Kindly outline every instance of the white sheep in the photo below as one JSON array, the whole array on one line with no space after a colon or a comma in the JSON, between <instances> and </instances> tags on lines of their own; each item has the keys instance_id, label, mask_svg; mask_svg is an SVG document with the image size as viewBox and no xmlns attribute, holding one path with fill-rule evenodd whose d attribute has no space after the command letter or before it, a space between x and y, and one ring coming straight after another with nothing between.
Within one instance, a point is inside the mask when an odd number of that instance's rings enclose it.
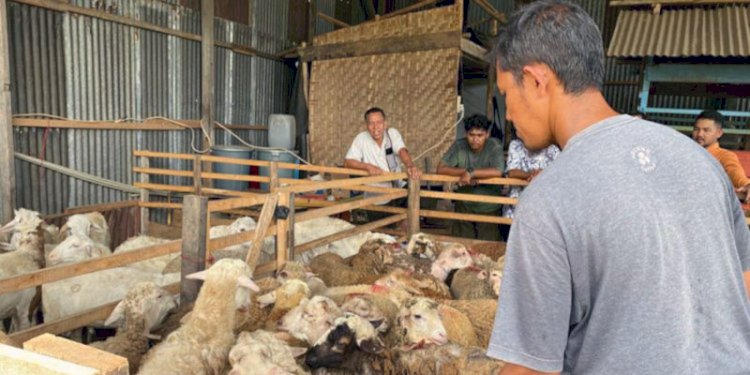
<instances>
[{"instance_id":1,"label":"white sheep","mask_svg":"<svg viewBox=\"0 0 750 375\"><path fill-rule=\"evenodd\" d=\"M220 225L211 227L209 231L209 235L211 239L218 238L253 230L256 228L256 222L250 217L240 217L229 225ZM212 255L216 261L225 258L244 259L251 245L252 241L249 241L241 244L231 246L213 251Z\"/></svg>"},{"instance_id":2,"label":"white sheep","mask_svg":"<svg viewBox=\"0 0 750 375\"><path fill-rule=\"evenodd\" d=\"M73 215L69 217L64 225L60 229L58 242L61 242L70 235L77 234L85 236L109 248L111 243L108 224L107 221L101 213L97 212L89 212L91 213Z\"/></svg>"},{"instance_id":3,"label":"white sheep","mask_svg":"<svg viewBox=\"0 0 750 375\"><path fill-rule=\"evenodd\" d=\"M232 367L228 375L274 374L287 374L296 375L309 374L303 369L295 362L295 356L304 353L304 349L292 348L269 332L262 330L251 332L241 332L235 345L229 353L229 361Z\"/></svg>"},{"instance_id":4,"label":"white sheep","mask_svg":"<svg viewBox=\"0 0 750 375\"><path fill-rule=\"evenodd\" d=\"M148 352L142 363L140 374L146 375L223 373L230 350L235 341L233 329L237 309L248 309L250 304L250 290L259 291L258 286L251 280L252 272L244 261L233 259L222 259L207 270L188 276L191 278L204 280L203 284L191 314L180 328L172 333L161 343Z\"/></svg>"},{"instance_id":5,"label":"white sheep","mask_svg":"<svg viewBox=\"0 0 750 375\"><path fill-rule=\"evenodd\" d=\"M44 244L41 232L42 220L37 212L21 208L15 211L15 218L0 229L0 233L7 233L15 229L19 233L17 250L11 252L0 254L0 279L8 278L38 270L44 266ZM0 319L12 317L10 331L22 330L30 326L31 322L29 318L30 312L30 307L36 293L35 286L25 289L10 293L0 294Z\"/></svg>"},{"instance_id":6,"label":"white sheep","mask_svg":"<svg viewBox=\"0 0 750 375\"><path fill-rule=\"evenodd\" d=\"M148 342L149 328L161 323L169 312L177 306L176 298L163 289L150 282L138 284L128 292L124 299L117 305L105 322L107 326L121 325L115 336L109 338L105 341L95 342L91 346L123 357L128 360L130 374L136 373L140 365L141 357L147 352L149 347Z\"/></svg>"},{"instance_id":7,"label":"white sheep","mask_svg":"<svg viewBox=\"0 0 750 375\"><path fill-rule=\"evenodd\" d=\"M322 296L316 296L309 299L302 299L299 305L288 312L281 320L279 326L279 330L287 332L295 338L304 341L309 345L314 344L326 331L332 327L336 318L342 315L341 309L329 298Z\"/></svg>"},{"instance_id":8,"label":"white sheep","mask_svg":"<svg viewBox=\"0 0 750 375\"><path fill-rule=\"evenodd\" d=\"M148 247L163 244L169 242L171 240L144 235L139 235L128 239L117 247L113 252L118 253L137 250ZM174 259L179 259L179 255L171 254L161 256L126 265L126 267L135 268L151 272L162 273L170 262ZM179 272L179 267L178 269L174 272Z\"/></svg>"},{"instance_id":9,"label":"white sheep","mask_svg":"<svg viewBox=\"0 0 750 375\"><path fill-rule=\"evenodd\" d=\"M47 267L69 263L77 262L93 258L100 257L112 254L111 250L105 246L97 242L82 234L76 232L67 237L50 252L46 256Z\"/></svg>"}]
</instances>

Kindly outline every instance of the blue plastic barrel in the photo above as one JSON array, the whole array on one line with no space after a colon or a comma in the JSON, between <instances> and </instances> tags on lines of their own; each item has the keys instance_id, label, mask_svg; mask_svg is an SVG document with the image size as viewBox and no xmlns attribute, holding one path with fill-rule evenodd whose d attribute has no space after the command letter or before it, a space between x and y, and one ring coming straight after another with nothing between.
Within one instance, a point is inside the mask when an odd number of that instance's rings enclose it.
<instances>
[{"instance_id":1,"label":"blue plastic barrel","mask_svg":"<svg viewBox=\"0 0 750 375\"><path fill-rule=\"evenodd\" d=\"M258 160L273 161L290 163L299 164L299 160L289 153L283 151L279 151L257 150L257 156ZM299 179L299 170L295 169L285 169L279 168L278 171L279 178L290 178ZM263 167L259 167L259 176L269 176L269 168ZM259 187L263 190L269 190L269 186L265 183L261 183Z\"/></svg>"},{"instance_id":2,"label":"blue plastic barrel","mask_svg":"<svg viewBox=\"0 0 750 375\"><path fill-rule=\"evenodd\" d=\"M212 155L216 156L247 160L252 159L254 150L247 147L231 145L216 145L212 147ZM217 173L236 174L245 176L250 174L250 165L242 165L222 163L213 163L213 171ZM214 180L215 187L219 189L239 191L247 191L249 186L248 181Z\"/></svg>"}]
</instances>

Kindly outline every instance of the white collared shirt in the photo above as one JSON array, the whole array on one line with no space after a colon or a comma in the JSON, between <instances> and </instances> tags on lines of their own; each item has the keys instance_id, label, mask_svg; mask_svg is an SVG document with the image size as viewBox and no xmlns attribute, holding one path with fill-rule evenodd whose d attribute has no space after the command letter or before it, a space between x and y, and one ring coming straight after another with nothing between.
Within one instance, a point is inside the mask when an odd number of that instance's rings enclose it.
<instances>
[{"instance_id":1,"label":"white collared shirt","mask_svg":"<svg viewBox=\"0 0 750 375\"><path fill-rule=\"evenodd\" d=\"M361 162L372 164L387 172L401 172L400 163L394 170L390 170L388 164L386 156L386 150L388 142L388 137L390 137L390 143L397 161L401 162L398 153L406 147L403 140L398 130L389 127L381 144L377 144L370 134L366 131L359 133L354 139L344 159L355 160ZM389 182L371 184L372 186L389 187L394 186ZM365 196L371 196L375 194L365 194Z\"/></svg>"}]
</instances>

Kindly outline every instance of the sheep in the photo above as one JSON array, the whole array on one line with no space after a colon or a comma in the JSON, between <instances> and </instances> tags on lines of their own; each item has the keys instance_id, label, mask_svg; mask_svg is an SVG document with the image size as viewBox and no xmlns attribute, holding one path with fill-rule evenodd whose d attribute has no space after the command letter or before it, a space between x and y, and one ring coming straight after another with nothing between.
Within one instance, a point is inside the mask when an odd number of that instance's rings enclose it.
<instances>
[{"instance_id":1,"label":"sheep","mask_svg":"<svg viewBox=\"0 0 750 375\"><path fill-rule=\"evenodd\" d=\"M236 343L229 353L229 361L232 367L228 375L273 374L283 374L300 375L309 373L301 368L295 361L295 354L299 354L299 349L293 349L269 332L260 330L253 332L241 332Z\"/></svg>"},{"instance_id":2,"label":"sheep","mask_svg":"<svg viewBox=\"0 0 750 375\"><path fill-rule=\"evenodd\" d=\"M19 233L15 231L4 235L0 235L0 251L13 251L18 248L20 237ZM59 230L57 226L43 222L41 228L43 232L45 246L49 245L53 248L57 241Z\"/></svg>"},{"instance_id":3,"label":"sheep","mask_svg":"<svg viewBox=\"0 0 750 375\"><path fill-rule=\"evenodd\" d=\"M497 308L497 299L475 299L473 300L446 300L440 301L441 306L448 306L463 313L469 320L477 336L479 346L483 348L488 348L491 333L493 328L495 315Z\"/></svg>"},{"instance_id":4,"label":"sheep","mask_svg":"<svg viewBox=\"0 0 750 375\"><path fill-rule=\"evenodd\" d=\"M128 360L130 374L136 374L139 367L141 358L148 350L148 327L158 325L170 311L176 307L175 298L166 291L160 288L152 282L138 284L128 292L124 299L117 305L105 322L105 325L111 326L120 321L124 321L121 328L119 328L116 335L106 340L90 344L90 346L124 357Z\"/></svg>"},{"instance_id":5,"label":"sheep","mask_svg":"<svg viewBox=\"0 0 750 375\"><path fill-rule=\"evenodd\" d=\"M386 332L392 325L398 313L398 307L389 300L380 296L374 295L352 295L348 300L341 305L341 310L345 313L353 313L367 320L380 332Z\"/></svg>"},{"instance_id":6,"label":"sheep","mask_svg":"<svg viewBox=\"0 0 750 375\"><path fill-rule=\"evenodd\" d=\"M275 325L288 312L295 307L299 305L302 298L310 298L310 289L304 281L294 279L286 280L282 286L271 292L258 297L257 300L262 308L273 303L273 307L265 320L269 323ZM273 329L276 327L271 327L267 329Z\"/></svg>"},{"instance_id":7,"label":"sheep","mask_svg":"<svg viewBox=\"0 0 750 375\"><path fill-rule=\"evenodd\" d=\"M438 279L442 281L446 280L450 271L466 267L472 265L474 261L465 245L456 243L452 243L445 246L433 263L431 269L431 274Z\"/></svg>"},{"instance_id":8,"label":"sheep","mask_svg":"<svg viewBox=\"0 0 750 375\"><path fill-rule=\"evenodd\" d=\"M471 266L460 269L454 275L450 287L451 294L456 299L464 300L492 298L494 294L493 288L487 280L488 276L487 270L475 266Z\"/></svg>"},{"instance_id":9,"label":"sheep","mask_svg":"<svg viewBox=\"0 0 750 375\"><path fill-rule=\"evenodd\" d=\"M439 304L431 299L423 297L415 297L405 301L401 309L397 321L399 327L403 328L403 333L398 336L396 342L400 341L406 347L415 347L426 344L443 345L450 341L463 346L477 346L478 340L473 326L466 315L452 307Z\"/></svg>"},{"instance_id":10,"label":"sheep","mask_svg":"<svg viewBox=\"0 0 750 375\"><path fill-rule=\"evenodd\" d=\"M78 262L88 259L110 255L112 254L111 250L100 243L94 241L88 237L80 233L76 232L68 236L49 253L46 256L47 267L69 263Z\"/></svg>"},{"instance_id":11,"label":"sheep","mask_svg":"<svg viewBox=\"0 0 750 375\"><path fill-rule=\"evenodd\" d=\"M251 280L252 272L245 262L234 259L222 259L207 270L190 275L189 278L204 280L202 287L189 318L178 330L172 333L162 342L150 350L143 359L142 365L139 373L144 375L155 374L192 374L223 373L229 352L235 341L233 326L237 308L246 309L249 305L250 299L249 290L258 291L258 286Z\"/></svg>"},{"instance_id":12,"label":"sheep","mask_svg":"<svg viewBox=\"0 0 750 375\"><path fill-rule=\"evenodd\" d=\"M345 369L358 374L383 374L388 361L381 355L385 350L384 345L373 326L365 319L355 314L346 313L341 317L337 318L333 327L324 334L306 354L305 359L305 364L312 369L317 369L323 367Z\"/></svg>"},{"instance_id":13,"label":"sheep","mask_svg":"<svg viewBox=\"0 0 750 375\"><path fill-rule=\"evenodd\" d=\"M249 217L240 217L229 225L222 225L211 227L209 233L210 238L217 238L254 230L257 224L253 218ZM212 255L215 261L226 258L245 259L252 242L250 241L239 244L213 251Z\"/></svg>"},{"instance_id":14,"label":"sheep","mask_svg":"<svg viewBox=\"0 0 750 375\"><path fill-rule=\"evenodd\" d=\"M280 269L276 273L276 280L280 286L286 279L297 279L305 281L309 288L311 296L318 295L323 295L327 287L327 286L323 280L315 276L315 274L310 271L308 267L299 262L290 261L283 264Z\"/></svg>"},{"instance_id":15,"label":"sheep","mask_svg":"<svg viewBox=\"0 0 750 375\"><path fill-rule=\"evenodd\" d=\"M279 330L287 332L295 338L303 341L310 345L314 344L333 324L336 318L342 315L341 309L337 306L335 302L328 298L323 296L316 296L309 299L302 299L299 305L288 312L279 322Z\"/></svg>"},{"instance_id":16,"label":"sheep","mask_svg":"<svg viewBox=\"0 0 750 375\"><path fill-rule=\"evenodd\" d=\"M107 221L101 213L97 212L73 215L69 217L64 225L60 229L58 235L58 243L62 242L69 236L73 234L79 234L91 238L92 240L109 248L111 242L108 225Z\"/></svg>"},{"instance_id":17,"label":"sheep","mask_svg":"<svg viewBox=\"0 0 750 375\"><path fill-rule=\"evenodd\" d=\"M41 232L42 220L37 212L21 208L15 211L15 218L0 229L0 233L6 233L13 230L17 230L19 234L18 241L18 248L11 252L0 254L0 279L8 278L38 270L45 266L43 236ZM10 331L22 330L30 326L31 322L29 317L31 304L37 292L37 288L33 287L10 293L2 294L0 301L0 319L12 317Z\"/></svg>"},{"instance_id":18,"label":"sheep","mask_svg":"<svg viewBox=\"0 0 750 375\"><path fill-rule=\"evenodd\" d=\"M444 283L430 275L421 275L415 274L399 269L393 271L377 280L374 285L386 288L387 290L400 289L406 291L412 296L424 296L441 299L450 298L450 291Z\"/></svg>"},{"instance_id":19,"label":"sheep","mask_svg":"<svg viewBox=\"0 0 750 375\"><path fill-rule=\"evenodd\" d=\"M482 242L480 243L476 243L469 246L469 251L474 254L482 254L486 256L492 260L492 261L496 261L503 257L504 257L506 249L506 243L502 242Z\"/></svg>"},{"instance_id":20,"label":"sheep","mask_svg":"<svg viewBox=\"0 0 750 375\"><path fill-rule=\"evenodd\" d=\"M439 251L434 239L424 233L416 233L411 237L407 247L407 253L419 258L424 259L434 260Z\"/></svg>"},{"instance_id":21,"label":"sheep","mask_svg":"<svg viewBox=\"0 0 750 375\"><path fill-rule=\"evenodd\" d=\"M42 309L47 323L68 317L107 303L118 301L125 297L128 291L138 283L150 281L161 287L180 281L180 274L173 274L163 275L126 267L117 267L110 269L99 271L45 284L42 287ZM101 325L99 321L96 325Z\"/></svg>"},{"instance_id":22,"label":"sheep","mask_svg":"<svg viewBox=\"0 0 750 375\"><path fill-rule=\"evenodd\" d=\"M128 239L117 247L114 251L116 253L131 251L162 244L169 242L171 240L143 235L139 235ZM130 264L129 263L126 267L136 268L151 272L160 273L164 273L166 266L174 259L180 260L179 255L171 254L165 255ZM179 267L173 272L179 272L180 268Z\"/></svg>"},{"instance_id":23,"label":"sheep","mask_svg":"<svg viewBox=\"0 0 750 375\"><path fill-rule=\"evenodd\" d=\"M354 270L351 266L347 265L345 260L340 255L330 252L321 254L312 259L309 265L312 271L328 286L342 286L356 284L366 284L371 283L379 278L379 274L368 272L365 270Z\"/></svg>"},{"instance_id":24,"label":"sheep","mask_svg":"<svg viewBox=\"0 0 750 375\"><path fill-rule=\"evenodd\" d=\"M505 363L487 357L483 349L476 347L466 347L451 343L444 345L424 345L414 350L396 350L393 360L399 374L420 375L445 375L468 374L498 374Z\"/></svg>"}]
</instances>

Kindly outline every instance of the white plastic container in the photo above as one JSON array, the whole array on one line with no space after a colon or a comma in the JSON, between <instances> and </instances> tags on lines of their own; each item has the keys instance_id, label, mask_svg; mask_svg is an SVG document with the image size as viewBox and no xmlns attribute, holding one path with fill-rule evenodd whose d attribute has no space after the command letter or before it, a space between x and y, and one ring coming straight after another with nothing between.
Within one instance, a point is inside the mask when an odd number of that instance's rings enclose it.
<instances>
[{"instance_id":1,"label":"white plastic container","mask_svg":"<svg viewBox=\"0 0 750 375\"><path fill-rule=\"evenodd\" d=\"M293 150L295 145L296 129L295 116L283 114L270 114L268 122L268 143L269 147L278 147L290 150Z\"/></svg>"}]
</instances>

